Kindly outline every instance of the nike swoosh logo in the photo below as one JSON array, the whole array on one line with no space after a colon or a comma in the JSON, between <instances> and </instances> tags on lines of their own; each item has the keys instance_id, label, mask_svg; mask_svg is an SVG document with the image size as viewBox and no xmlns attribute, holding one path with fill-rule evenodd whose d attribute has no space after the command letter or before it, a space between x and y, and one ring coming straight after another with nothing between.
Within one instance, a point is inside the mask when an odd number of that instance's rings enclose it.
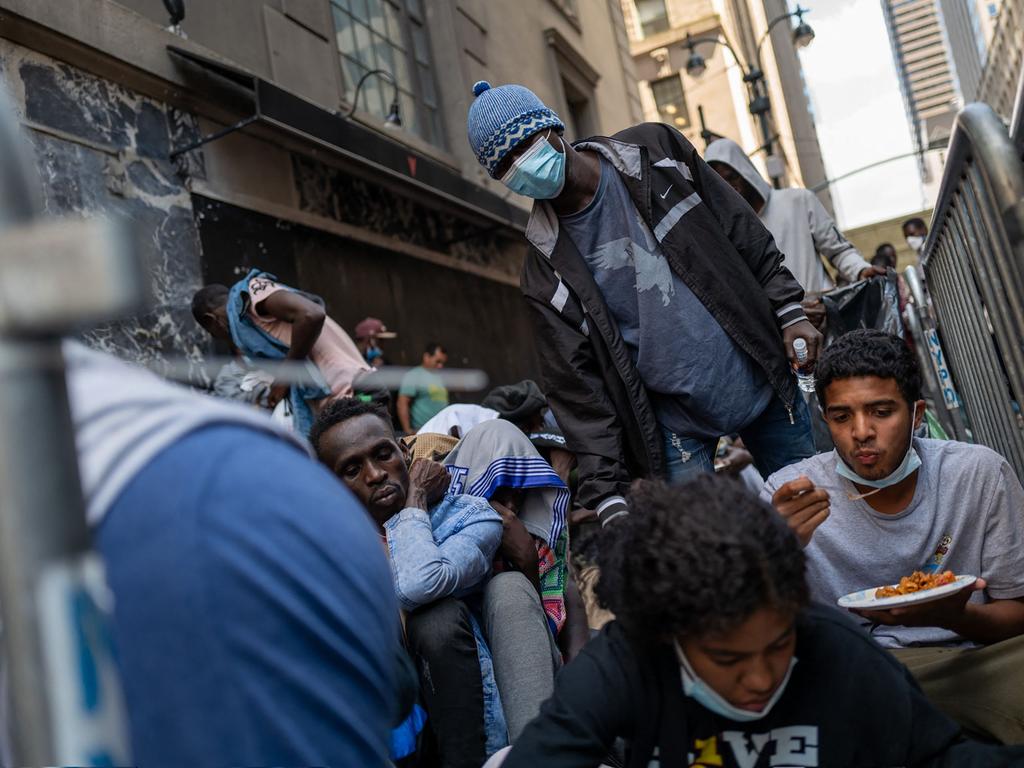
<instances>
[{"instance_id":1,"label":"nike swoosh logo","mask_svg":"<svg viewBox=\"0 0 1024 768\"><path fill-rule=\"evenodd\" d=\"M661 199L665 199L669 192L670 192L674 185L670 185L670 187L662 194L660 196Z\"/></svg>"}]
</instances>

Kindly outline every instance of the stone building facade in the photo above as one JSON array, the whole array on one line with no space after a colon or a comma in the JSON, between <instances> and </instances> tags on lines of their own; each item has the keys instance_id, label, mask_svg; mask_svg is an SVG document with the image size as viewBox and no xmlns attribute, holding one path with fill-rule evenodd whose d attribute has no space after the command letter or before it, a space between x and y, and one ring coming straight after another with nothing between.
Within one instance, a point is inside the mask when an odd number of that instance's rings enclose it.
<instances>
[{"instance_id":1,"label":"stone building facade","mask_svg":"<svg viewBox=\"0 0 1024 768\"><path fill-rule=\"evenodd\" d=\"M1024 0L1002 0L999 6L985 66L979 88L978 99L987 103L1002 117L1008 121L1012 120L1018 92L1024 85L1024 6Z\"/></svg>"},{"instance_id":2,"label":"stone building facade","mask_svg":"<svg viewBox=\"0 0 1024 768\"><path fill-rule=\"evenodd\" d=\"M190 295L205 282L231 282L256 265L325 298L330 315L348 329L368 314L382 319L400 335L385 351L393 364L417 364L422 344L435 338L448 346L452 365L483 368L495 384L537 374L531 327L517 287L527 214L524 203L485 175L466 143L465 118L474 81L519 82L531 87L566 119L568 136L614 132L642 119L621 8L616 0L521 0L515 4L470 0L225 0L185 3L185 19L172 29L162 0L0 0L0 77L12 97L36 155L48 214L120 215L133 220L152 271L153 302L147 313L87 333L90 343L130 358L157 363L181 356L198 363L211 349L189 313ZM403 127L391 128L384 119L397 93ZM178 151L231 126L237 129L184 153ZM361 76L367 75L353 115L348 115ZM378 68L393 76L397 86L373 73Z\"/></svg>"}]
</instances>

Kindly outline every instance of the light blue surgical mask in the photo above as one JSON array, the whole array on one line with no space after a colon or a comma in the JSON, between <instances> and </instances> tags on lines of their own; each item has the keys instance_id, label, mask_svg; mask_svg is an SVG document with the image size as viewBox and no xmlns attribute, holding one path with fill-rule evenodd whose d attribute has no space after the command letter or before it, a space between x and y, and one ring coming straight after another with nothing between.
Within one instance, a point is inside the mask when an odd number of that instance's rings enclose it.
<instances>
[{"instance_id":1,"label":"light blue surgical mask","mask_svg":"<svg viewBox=\"0 0 1024 768\"><path fill-rule=\"evenodd\" d=\"M761 711L756 712L736 707L728 702L701 679L696 674L678 643L676 641L675 649L680 664L684 694L708 710L722 717L738 722L752 722L766 717L783 695L798 660L795 656L791 659L789 667L781 683Z\"/></svg>"},{"instance_id":2,"label":"light blue surgical mask","mask_svg":"<svg viewBox=\"0 0 1024 768\"><path fill-rule=\"evenodd\" d=\"M552 199L558 197L564 187L566 154L553 148L546 135L543 140L537 141L524 154L518 157L500 180L512 191L537 200Z\"/></svg>"},{"instance_id":3,"label":"light blue surgical mask","mask_svg":"<svg viewBox=\"0 0 1024 768\"><path fill-rule=\"evenodd\" d=\"M910 442L906 453L900 465L889 475L884 478L873 480L862 478L837 454L836 470L838 474L854 483L870 487L877 490L859 497L863 498L885 488L895 485L908 477L921 466L922 462L914 446L913 437L916 418L916 402L912 410Z\"/></svg>"}]
</instances>

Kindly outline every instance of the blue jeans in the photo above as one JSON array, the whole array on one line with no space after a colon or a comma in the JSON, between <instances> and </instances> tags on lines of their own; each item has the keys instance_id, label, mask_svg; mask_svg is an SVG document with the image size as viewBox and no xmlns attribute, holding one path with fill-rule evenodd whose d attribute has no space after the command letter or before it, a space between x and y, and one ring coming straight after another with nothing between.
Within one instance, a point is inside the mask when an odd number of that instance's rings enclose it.
<instances>
[{"instance_id":1,"label":"blue jeans","mask_svg":"<svg viewBox=\"0 0 1024 768\"><path fill-rule=\"evenodd\" d=\"M754 460L755 466L764 479L784 467L810 457L815 453L808 408L802 397L797 396L793 405L791 414L779 398L775 397L761 415L739 433ZM683 437L662 427L668 481L674 484L687 482L702 473L714 471L714 456L718 441Z\"/></svg>"}]
</instances>

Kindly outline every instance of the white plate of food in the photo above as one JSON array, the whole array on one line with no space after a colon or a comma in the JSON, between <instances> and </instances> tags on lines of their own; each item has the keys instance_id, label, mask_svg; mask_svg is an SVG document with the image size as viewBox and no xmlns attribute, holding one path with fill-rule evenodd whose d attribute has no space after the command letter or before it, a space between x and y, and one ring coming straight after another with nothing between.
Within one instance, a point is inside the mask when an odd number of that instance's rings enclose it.
<instances>
[{"instance_id":1,"label":"white plate of food","mask_svg":"<svg viewBox=\"0 0 1024 768\"><path fill-rule=\"evenodd\" d=\"M902 578L898 584L880 586L854 592L839 598L838 605L843 608L865 610L876 610L920 604L934 601L969 588L977 581L977 577L972 575L956 575L949 571L941 573L926 573L917 570L909 576Z\"/></svg>"}]
</instances>

